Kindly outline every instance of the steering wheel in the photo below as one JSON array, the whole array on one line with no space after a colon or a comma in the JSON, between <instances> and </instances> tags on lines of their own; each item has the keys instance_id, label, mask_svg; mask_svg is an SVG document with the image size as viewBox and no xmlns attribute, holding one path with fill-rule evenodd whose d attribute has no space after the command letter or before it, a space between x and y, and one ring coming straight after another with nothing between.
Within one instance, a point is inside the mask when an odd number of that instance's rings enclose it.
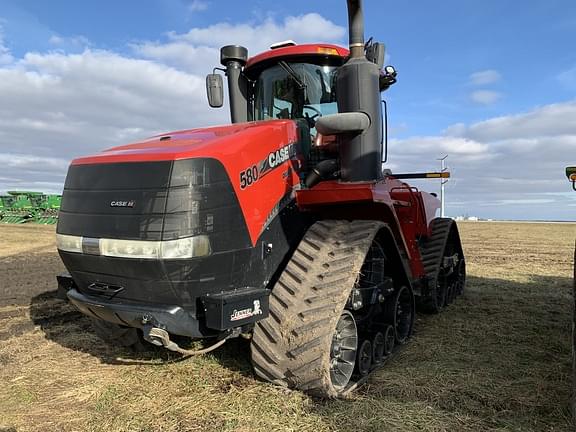
<instances>
[{"instance_id":1,"label":"steering wheel","mask_svg":"<svg viewBox=\"0 0 576 432\"><path fill-rule=\"evenodd\" d=\"M318 109L315 107L311 105L305 104L303 107L303 111L307 109L308 109L314 112L315 114L311 116L308 115L308 113L303 113L304 115L305 120L307 121L310 128L311 129L315 127L316 120L317 118L322 116L322 112Z\"/></svg>"}]
</instances>

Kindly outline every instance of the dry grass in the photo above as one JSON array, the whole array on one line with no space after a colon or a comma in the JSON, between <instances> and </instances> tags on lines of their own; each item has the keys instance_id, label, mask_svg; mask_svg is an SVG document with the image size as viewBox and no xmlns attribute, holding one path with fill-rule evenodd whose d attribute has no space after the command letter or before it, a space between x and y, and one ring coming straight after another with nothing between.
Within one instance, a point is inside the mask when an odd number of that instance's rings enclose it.
<instances>
[{"instance_id":1,"label":"dry grass","mask_svg":"<svg viewBox=\"0 0 576 432\"><path fill-rule=\"evenodd\" d=\"M41 293L54 288L53 276L59 269L50 246L51 228L23 227L0 227L0 280L2 292L12 292L14 284L24 288L28 280L42 276L30 301L0 307L0 430L37 431L53 430L126 431L385 431L470 431L493 430L520 431L566 431L575 429L569 418L570 382L570 318L572 255L576 225L469 223L460 225L468 263L469 281L465 295L440 316L420 316L412 342L348 401L315 402L299 392L285 391L252 378L245 341L234 341L213 355L181 361L163 352L141 359L103 344L92 334L87 320L49 293ZM34 274L26 271L26 261L35 269ZM21 266L16 274L15 263Z\"/></svg>"}]
</instances>

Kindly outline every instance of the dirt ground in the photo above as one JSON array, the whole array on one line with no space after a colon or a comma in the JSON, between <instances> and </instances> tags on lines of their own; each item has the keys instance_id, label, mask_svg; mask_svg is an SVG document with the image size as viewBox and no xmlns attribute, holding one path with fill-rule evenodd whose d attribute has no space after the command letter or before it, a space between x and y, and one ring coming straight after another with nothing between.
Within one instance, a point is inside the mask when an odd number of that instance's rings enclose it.
<instances>
[{"instance_id":1,"label":"dirt ground","mask_svg":"<svg viewBox=\"0 0 576 432\"><path fill-rule=\"evenodd\" d=\"M63 270L54 247L54 227L6 225L0 227L0 432L15 431L378 431L478 431L489 430L524 431L574 431L570 415L571 379L570 341L572 261L576 224L460 223L469 276L465 295L438 316L419 316L412 341L349 400L318 402L298 392L281 389L255 379L250 368L247 341L232 341L213 354L187 360L161 351L138 356L101 343L92 332L89 320L55 297L55 275Z\"/></svg>"}]
</instances>

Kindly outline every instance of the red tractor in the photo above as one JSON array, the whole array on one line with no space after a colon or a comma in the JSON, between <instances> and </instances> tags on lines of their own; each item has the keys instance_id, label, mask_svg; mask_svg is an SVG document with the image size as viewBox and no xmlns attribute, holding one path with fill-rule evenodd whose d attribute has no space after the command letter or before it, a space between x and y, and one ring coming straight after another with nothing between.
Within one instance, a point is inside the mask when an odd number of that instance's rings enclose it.
<instances>
[{"instance_id":1,"label":"red tractor","mask_svg":"<svg viewBox=\"0 0 576 432\"><path fill-rule=\"evenodd\" d=\"M436 314L464 290L465 262L456 225L451 219L434 218L440 203L434 195L420 191L401 180L430 174L395 174L382 169L386 151L381 92L397 81L394 67L383 67L384 45L364 40L362 1L348 0L350 50L329 44L296 45L289 41L248 59L246 47L226 46L221 49L221 62L227 79L232 125L168 133L72 161L67 175L57 230L58 251L70 275L59 276L60 285L76 308L93 318L95 329L104 339L124 346L140 345L143 340L183 353L196 353L181 348L171 336L213 340L210 350L237 336L251 337L251 356L256 374L265 380L309 392L319 397L337 397L349 391L412 335L416 306ZM222 76L212 73L206 78L210 106L223 105Z\"/></svg>"}]
</instances>

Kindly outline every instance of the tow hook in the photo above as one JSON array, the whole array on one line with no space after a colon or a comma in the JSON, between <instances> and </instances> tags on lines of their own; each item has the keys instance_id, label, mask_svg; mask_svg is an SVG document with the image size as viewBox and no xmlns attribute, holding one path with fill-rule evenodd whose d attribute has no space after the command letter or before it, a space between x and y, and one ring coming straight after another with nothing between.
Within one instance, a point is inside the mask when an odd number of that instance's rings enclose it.
<instances>
[{"instance_id":1,"label":"tow hook","mask_svg":"<svg viewBox=\"0 0 576 432\"><path fill-rule=\"evenodd\" d=\"M170 339L169 333L164 329L158 327L154 327L150 325L145 325L143 328L143 335L145 340L157 346L162 346L167 349L188 356L192 356L205 354L214 350L223 345L229 337L229 335L206 348L199 350L187 350L182 348Z\"/></svg>"}]
</instances>

